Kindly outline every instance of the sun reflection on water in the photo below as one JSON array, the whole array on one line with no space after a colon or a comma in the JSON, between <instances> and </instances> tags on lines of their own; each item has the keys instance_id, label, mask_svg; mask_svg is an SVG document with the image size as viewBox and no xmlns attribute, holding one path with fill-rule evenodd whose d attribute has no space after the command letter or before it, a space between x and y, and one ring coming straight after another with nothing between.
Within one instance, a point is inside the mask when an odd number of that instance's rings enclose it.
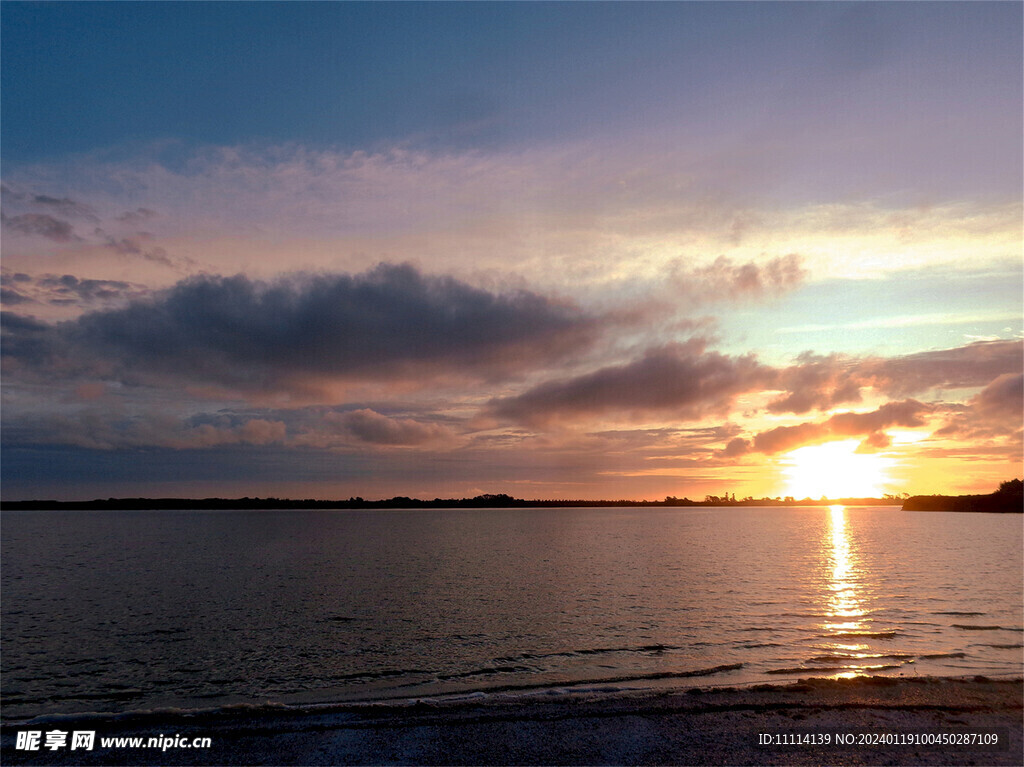
<instances>
[{"instance_id":1,"label":"sun reflection on water","mask_svg":"<svg viewBox=\"0 0 1024 767\"><path fill-rule=\"evenodd\" d=\"M852 548L847 530L846 509L841 505L829 506L829 537L822 544L831 561L831 575L828 585L829 592L825 606L826 619L822 626L824 632L833 639L828 644L829 649L837 654L842 654L853 660L864 655L869 648L866 644L849 642L858 634L866 631L866 610L857 590L859 579L858 560ZM839 673L835 677L845 678L856 676L858 671L852 670Z\"/></svg>"},{"instance_id":2,"label":"sun reflection on water","mask_svg":"<svg viewBox=\"0 0 1024 767\"><path fill-rule=\"evenodd\" d=\"M831 550L832 569L830 588L832 593L828 606L828 614L834 618L843 618L847 621L830 623L828 627L846 631L860 629L863 623L859 620L865 613L857 596L854 575L855 562L846 528L846 511L842 505L830 506Z\"/></svg>"}]
</instances>

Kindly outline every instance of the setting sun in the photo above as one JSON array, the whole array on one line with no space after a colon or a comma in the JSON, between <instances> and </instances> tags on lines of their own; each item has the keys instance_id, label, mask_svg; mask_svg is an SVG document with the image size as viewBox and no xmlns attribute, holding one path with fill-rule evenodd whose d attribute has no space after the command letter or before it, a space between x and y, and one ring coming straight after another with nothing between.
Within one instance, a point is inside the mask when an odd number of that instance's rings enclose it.
<instances>
[{"instance_id":1,"label":"setting sun","mask_svg":"<svg viewBox=\"0 0 1024 767\"><path fill-rule=\"evenodd\" d=\"M888 479L888 469L893 460L879 454L857 453L858 440L845 440L818 445L802 447L789 452L782 458L786 480L786 494L799 498L877 497L883 493L883 487Z\"/></svg>"}]
</instances>

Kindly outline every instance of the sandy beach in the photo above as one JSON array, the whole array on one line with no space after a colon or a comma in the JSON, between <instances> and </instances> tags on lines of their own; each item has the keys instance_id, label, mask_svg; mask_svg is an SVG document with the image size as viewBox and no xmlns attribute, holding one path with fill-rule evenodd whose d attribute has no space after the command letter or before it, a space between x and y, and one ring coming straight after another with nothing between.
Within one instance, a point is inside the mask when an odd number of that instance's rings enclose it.
<instances>
[{"instance_id":1,"label":"sandy beach","mask_svg":"<svg viewBox=\"0 0 1024 767\"><path fill-rule=\"evenodd\" d=\"M806 680L784 685L760 685L744 688L695 688L666 691L548 692L531 696L481 695L470 698L305 708L247 707L204 713L154 712L130 715L43 719L3 727L4 764L180 764L184 765L479 764L639 764L724 765L823 764L850 765L1020 765L1024 759L1022 742L1023 680L874 678L843 680ZM18 731L56 731L96 731L94 750L17 750ZM102 747L100 739L141 737L189 742L200 737L210 737L210 748ZM968 732L990 744L957 744Z\"/></svg>"}]
</instances>

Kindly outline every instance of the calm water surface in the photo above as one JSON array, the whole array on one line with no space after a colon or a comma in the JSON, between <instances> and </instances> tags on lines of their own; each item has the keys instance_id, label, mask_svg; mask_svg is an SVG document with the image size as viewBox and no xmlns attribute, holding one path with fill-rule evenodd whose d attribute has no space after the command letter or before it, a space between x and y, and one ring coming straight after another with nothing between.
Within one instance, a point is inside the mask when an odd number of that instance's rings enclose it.
<instances>
[{"instance_id":1,"label":"calm water surface","mask_svg":"<svg viewBox=\"0 0 1024 767\"><path fill-rule=\"evenodd\" d=\"M899 675L1022 674L1022 527L1019 515L902 512L896 508L802 508L168 512L5 512L2 517L2 656L3 713L6 721L47 713L179 707L204 708L239 702L313 702L487 690L743 683L868 673Z\"/></svg>"}]
</instances>

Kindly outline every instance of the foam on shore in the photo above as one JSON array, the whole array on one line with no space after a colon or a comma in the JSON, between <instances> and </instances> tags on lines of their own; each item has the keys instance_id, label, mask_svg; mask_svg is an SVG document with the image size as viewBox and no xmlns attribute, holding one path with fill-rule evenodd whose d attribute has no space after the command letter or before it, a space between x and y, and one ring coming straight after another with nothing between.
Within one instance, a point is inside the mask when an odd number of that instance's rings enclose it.
<instances>
[{"instance_id":1,"label":"foam on shore","mask_svg":"<svg viewBox=\"0 0 1024 767\"><path fill-rule=\"evenodd\" d=\"M210 736L212 748L188 750L100 749L75 752L75 764L843 764L1021 764L1024 680L864 677L852 679L804 679L791 684L639 691L612 688L540 692L530 695L500 693L371 703L297 706L250 705L188 711L170 710L38 719L32 724L5 725L1 745L5 764L68 764L69 752L15 751L16 731L24 729L89 729L101 736ZM999 741L995 747L873 745L761 745L764 735L867 733L906 735L963 731L995 733Z\"/></svg>"}]
</instances>

